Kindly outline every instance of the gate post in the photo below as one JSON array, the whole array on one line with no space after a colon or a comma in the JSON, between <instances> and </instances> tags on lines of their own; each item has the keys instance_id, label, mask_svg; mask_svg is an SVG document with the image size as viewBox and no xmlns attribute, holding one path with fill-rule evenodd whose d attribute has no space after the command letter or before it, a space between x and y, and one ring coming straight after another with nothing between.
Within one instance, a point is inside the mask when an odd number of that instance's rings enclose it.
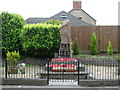
<instances>
[{"instance_id":1,"label":"gate post","mask_svg":"<svg viewBox=\"0 0 120 90\"><path fill-rule=\"evenodd\" d=\"M49 84L49 58L47 61L47 84Z\"/></svg>"},{"instance_id":2,"label":"gate post","mask_svg":"<svg viewBox=\"0 0 120 90\"><path fill-rule=\"evenodd\" d=\"M5 58L5 78L7 78L8 68L7 64L7 60Z\"/></svg>"},{"instance_id":3,"label":"gate post","mask_svg":"<svg viewBox=\"0 0 120 90\"><path fill-rule=\"evenodd\" d=\"M78 86L79 84L79 59L78 61Z\"/></svg>"}]
</instances>

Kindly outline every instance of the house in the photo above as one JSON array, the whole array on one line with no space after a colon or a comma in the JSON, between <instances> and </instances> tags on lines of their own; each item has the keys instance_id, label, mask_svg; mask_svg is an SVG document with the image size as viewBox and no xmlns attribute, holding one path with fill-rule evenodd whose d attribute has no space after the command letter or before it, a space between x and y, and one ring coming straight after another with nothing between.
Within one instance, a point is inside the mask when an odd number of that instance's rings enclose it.
<instances>
[{"instance_id":1,"label":"house","mask_svg":"<svg viewBox=\"0 0 120 90\"><path fill-rule=\"evenodd\" d=\"M68 13L64 11L60 12L57 14L56 14L53 16L49 18L28 18L26 21L27 24L35 24L50 20L54 19L57 20L64 21L65 20L69 20L69 25L72 26L88 26L95 25L96 24L96 20L93 18L82 9L81 8L81 1L77 0L78 1L74 0L73 3L73 9L69 12Z\"/></svg>"},{"instance_id":2,"label":"house","mask_svg":"<svg viewBox=\"0 0 120 90\"><path fill-rule=\"evenodd\" d=\"M82 2L77 0L74 0L73 3L73 9L70 11L69 12L70 14L88 23L95 25L96 24L96 20L87 13L82 9Z\"/></svg>"}]
</instances>

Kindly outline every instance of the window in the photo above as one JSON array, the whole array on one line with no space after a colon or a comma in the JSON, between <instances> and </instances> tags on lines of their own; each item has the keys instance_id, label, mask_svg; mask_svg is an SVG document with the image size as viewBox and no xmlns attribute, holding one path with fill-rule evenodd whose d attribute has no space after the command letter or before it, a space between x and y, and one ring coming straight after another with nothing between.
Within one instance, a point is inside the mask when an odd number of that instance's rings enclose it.
<instances>
[{"instance_id":1,"label":"window","mask_svg":"<svg viewBox=\"0 0 120 90\"><path fill-rule=\"evenodd\" d=\"M62 14L61 17L62 18L67 18L67 15L66 14Z\"/></svg>"}]
</instances>

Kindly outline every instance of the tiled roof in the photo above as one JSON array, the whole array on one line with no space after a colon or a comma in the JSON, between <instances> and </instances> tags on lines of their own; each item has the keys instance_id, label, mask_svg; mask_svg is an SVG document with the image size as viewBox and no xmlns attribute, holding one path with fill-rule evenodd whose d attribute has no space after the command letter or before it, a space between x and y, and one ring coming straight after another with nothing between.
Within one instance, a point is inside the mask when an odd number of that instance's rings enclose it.
<instances>
[{"instance_id":1,"label":"tiled roof","mask_svg":"<svg viewBox=\"0 0 120 90\"><path fill-rule=\"evenodd\" d=\"M27 20L26 18L26 23L29 24L35 24L40 23L46 21L50 20L48 19L50 18L28 18Z\"/></svg>"},{"instance_id":2,"label":"tiled roof","mask_svg":"<svg viewBox=\"0 0 120 90\"><path fill-rule=\"evenodd\" d=\"M27 24L31 24L35 23L33 24L44 22L42 21L47 21L53 19L62 21L66 19L69 20L70 24L70 26L90 26L93 24L90 24L78 18L77 18L74 16L64 11L61 11L61 12L49 18L28 18L26 21ZM68 17L61 17L62 15L66 15Z\"/></svg>"},{"instance_id":3,"label":"tiled roof","mask_svg":"<svg viewBox=\"0 0 120 90\"><path fill-rule=\"evenodd\" d=\"M52 19L56 19L62 21L66 19L69 20L70 24L70 26L88 26L93 25L86 22L82 21L84 20L79 19L72 15L64 11L63 11L49 18ZM67 18L62 18L60 17L64 14L68 15L67 16Z\"/></svg>"}]
</instances>

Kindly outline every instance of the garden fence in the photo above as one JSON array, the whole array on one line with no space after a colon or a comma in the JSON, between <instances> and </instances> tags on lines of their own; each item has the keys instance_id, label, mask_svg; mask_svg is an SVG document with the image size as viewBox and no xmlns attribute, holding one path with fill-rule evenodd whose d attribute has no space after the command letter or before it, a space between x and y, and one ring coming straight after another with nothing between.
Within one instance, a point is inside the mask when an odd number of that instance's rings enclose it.
<instances>
[{"instance_id":1,"label":"garden fence","mask_svg":"<svg viewBox=\"0 0 120 90\"><path fill-rule=\"evenodd\" d=\"M61 79L67 79L65 78L65 75L68 75L69 76L69 78L71 81L72 79L81 79L82 80L83 79L89 80L90 79L90 80L96 80L97 79L103 80L104 79L104 80L108 80L108 79L115 79L116 80L118 79L118 67L119 65L118 65L118 61L117 60L101 60L102 61L94 60L94 59L93 60L91 59L91 60L78 60L77 62L70 61L71 62L65 63L65 62L60 62L58 63L57 61L51 62L51 59L23 59L19 61L16 66L14 66L7 62L6 62L5 58L4 60L2 60L3 62L2 62L3 63L2 66L0 67L2 71L2 78L29 78L29 79L40 79L40 78L47 78L47 79L51 79L52 80L54 78L55 79L58 79L54 77L59 77L57 75L59 73L59 76L62 75L63 77L60 77ZM60 65L64 65L66 68L68 66L69 66L68 69L59 69L59 70L57 70ZM59 66L55 66L55 67L57 67L57 69L55 68L54 69L56 69L57 71L54 71L51 69L51 67L54 67L54 65L57 65L58 64ZM81 78L81 76L82 74L86 75L86 77L83 78ZM69 68L74 67L74 68L69 70ZM76 72L76 77L74 77ZM76 66L77 67L77 69L74 66ZM65 64L67 65L65 66ZM77 70L75 71L75 69ZM59 70L61 70L60 72ZM41 76L42 74L43 76ZM54 73L57 73L57 74Z\"/></svg>"},{"instance_id":2,"label":"garden fence","mask_svg":"<svg viewBox=\"0 0 120 90\"><path fill-rule=\"evenodd\" d=\"M77 37L77 39L80 45L81 49L81 51L87 52L91 49L89 49L89 45L91 41L91 37L93 32L95 33L97 38L98 44L98 51L102 52L106 52L108 46L108 42L111 41L112 43L114 52L116 52L120 51L120 38L119 40L120 33L119 26L71 26L70 28L71 34L71 38L74 42L75 41Z\"/></svg>"}]
</instances>

